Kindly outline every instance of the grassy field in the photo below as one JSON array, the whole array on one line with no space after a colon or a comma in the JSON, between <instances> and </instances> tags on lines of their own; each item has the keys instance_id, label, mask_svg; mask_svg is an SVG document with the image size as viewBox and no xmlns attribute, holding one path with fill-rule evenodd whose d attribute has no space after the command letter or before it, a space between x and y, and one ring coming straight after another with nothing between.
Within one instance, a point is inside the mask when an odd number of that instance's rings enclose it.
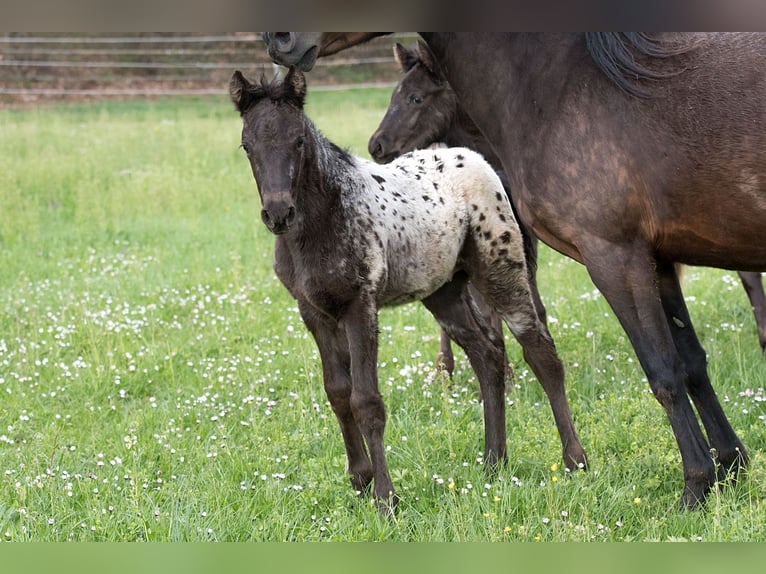
<instances>
[{"instance_id":1,"label":"grassy field","mask_svg":"<svg viewBox=\"0 0 766 574\"><path fill-rule=\"evenodd\" d=\"M538 278L559 351L566 365L570 403L592 469L570 475L561 468L560 447L547 401L509 336L507 349L516 375L507 395L510 464L492 479L482 468L482 416L474 378L461 353L453 382L433 370L439 335L431 317L417 304L381 312L380 381L388 411L387 441L390 467L402 501L393 521L380 517L372 501L355 497L345 476L342 439L322 389L318 356L292 301L271 272L273 240L260 221L257 192L239 143L240 121L226 98L126 102L0 111L0 539L12 541L312 541L585 541L672 540L737 541L766 539L764 366L747 300L733 272L687 269L684 288L696 326L710 357L710 373L733 425L750 450L752 464L746 480L715 492L703 511L678 512L682 483L680 460L666 417L652 395L623 332L582 267L543 247ZM388 90L309 93L308 112L328 137L361 155L388 102Z\"/></svg>"}]
</instances>

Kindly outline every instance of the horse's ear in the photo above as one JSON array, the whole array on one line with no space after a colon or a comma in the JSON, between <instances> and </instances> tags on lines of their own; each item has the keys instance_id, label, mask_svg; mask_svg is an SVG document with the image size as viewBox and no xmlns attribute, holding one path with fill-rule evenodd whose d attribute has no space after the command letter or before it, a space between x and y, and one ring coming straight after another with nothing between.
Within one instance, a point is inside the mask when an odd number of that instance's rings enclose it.
<instances>
[{"instance_id":1,"label":"horse's ear","mask_svg":"<svg viewBox=\"0 0 766 574\"><path fill-rule=\"evenodd\" d=\"M429 47L422 40L418 40L417 49L419 60L434 77L440 80L444 80L444 76L439 65Z\"/></svg>"},{"instance_id":2,"label":"horse's ear","mask_svg":"<svg viewBox=\"0 0 766 574\"><path fill-rule=\"evenodd\" d=\"M303 108L304 103L307 90L307 85L305 77L302 71L294 67L291 66L284 80L284 85L287 92L299 108Z\"/></svg>"},{"instance_id":3,"label":"horse's ear","mask_svg":"<svg viewBox=\"0 0 766 574\"><path fill-rule=\"evenodd\" d=\"M252 98L251 99L250 93L252 85L239 70L234 72L231 78L229 86L229 91L230 97L236 108L242 115L249 105Z\"/></svg>"},{"instance_id":4,"label":"horse's ear","mask_svg":"<svg viewBox=\"0 0 766 574\"><path fill-rule=\"evenodd\" d=\"M400 65L402 72L408 72L418 61L417 51L409 49L397 42L394 46L393 50L395 59Z\"/></svg>"}]
</instances>

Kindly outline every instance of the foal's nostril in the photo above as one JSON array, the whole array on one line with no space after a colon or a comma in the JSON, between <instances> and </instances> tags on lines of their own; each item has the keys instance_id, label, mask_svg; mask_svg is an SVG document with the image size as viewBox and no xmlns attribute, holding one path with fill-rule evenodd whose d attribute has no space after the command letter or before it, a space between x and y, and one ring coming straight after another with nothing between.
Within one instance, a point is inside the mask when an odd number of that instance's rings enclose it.
<instances>
[{"instance_id":1,"label":"foal's nostril","mask_svg":"<svg viewBox=\"0 0 766 574\"><path fill-rule=\"evenodd\" d=\"M294 207L290 206L288 210L288 212L285 221L288 226L294 222L296 213Z\"/></svg>"},{"instance_id":2,"label":"foal's nostril","mask_svg":"<svg viewBox=\"0 0 766 574\"><path fill-rule=\"evenodd\" d=\"M262 210L261 211L261 218L264 224L266 224L270 229L271 225L271 217L268 211L264 209Z\"/></svg>"},{"instance_id":3,"label":"foal's nostril","mask_svg":"<svg viewBox=\"0 0 766 574\"><path fill-rule=\"evenodd\" d=\"M383 152L381 143L379 139L375 138L375 139L370 140L368 151L373 158L377 160L382 156Z\"/></svg>"}]
</instances>

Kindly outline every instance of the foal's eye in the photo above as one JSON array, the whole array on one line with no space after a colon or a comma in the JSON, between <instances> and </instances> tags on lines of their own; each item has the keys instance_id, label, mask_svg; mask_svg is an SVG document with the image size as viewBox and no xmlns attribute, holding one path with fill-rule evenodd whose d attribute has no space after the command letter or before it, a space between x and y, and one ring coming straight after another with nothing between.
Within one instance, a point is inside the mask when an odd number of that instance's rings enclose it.
<instances>
[{"instance_id":1,"label":"foal's eye","mask_svg":"<svg viewBox=\"0 0 766 574\"><path fill-rule=\"evenodd\" d=\"M247 144L243 142L240 146L245 152L248 155L250 155L250 148Z\"/></svg>"},{"instance_id":2,"label":"foal's eye","mask_svg":"<svg viewBox=\"0 0 766 574\"><path fill-rule=\"evenodd\" d=\"M423 98L419 95L412 95L410 98L411 103L418 105L422 104L423 102Z\"/></svg>"},{"instance_id":3,"label":"foal's eye","mask_svg":"<svg viewBox=\"0 0 766 574\"><path fill-rule=\"evenodd\" d=\"M303 146L305 141L305 138L301 136L302 137L297 138L294 145L296 150L300 150Z\"/></svg>"}]
</instances>

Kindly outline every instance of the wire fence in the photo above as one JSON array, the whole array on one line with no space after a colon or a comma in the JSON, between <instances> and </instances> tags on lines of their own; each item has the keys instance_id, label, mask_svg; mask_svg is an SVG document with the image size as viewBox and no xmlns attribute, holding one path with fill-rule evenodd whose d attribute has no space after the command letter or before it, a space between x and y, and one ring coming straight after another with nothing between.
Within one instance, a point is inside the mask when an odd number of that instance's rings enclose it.
<instances>
[{"instance_id":1,"label":"wire fence","mask_svg":"<svg viewBox=\"0 0 766 574\"><path fill-rule=\"evenodd\" d=\"M82 34L39 34L9 33L0 35L0 105L21 105L65 100L226 94L231 73L237 69L254 79L264 74L270 78L277 69L268 58L261 36L257 33L201 34L190 33ZM338 89L352 86L393 85L401 74L391 52L394 41L411 44L417 39L415 33L399 33L392 36L378 38L334 56L319 60L311 75L312 89Z\"/></svg>"}]
</instances>

